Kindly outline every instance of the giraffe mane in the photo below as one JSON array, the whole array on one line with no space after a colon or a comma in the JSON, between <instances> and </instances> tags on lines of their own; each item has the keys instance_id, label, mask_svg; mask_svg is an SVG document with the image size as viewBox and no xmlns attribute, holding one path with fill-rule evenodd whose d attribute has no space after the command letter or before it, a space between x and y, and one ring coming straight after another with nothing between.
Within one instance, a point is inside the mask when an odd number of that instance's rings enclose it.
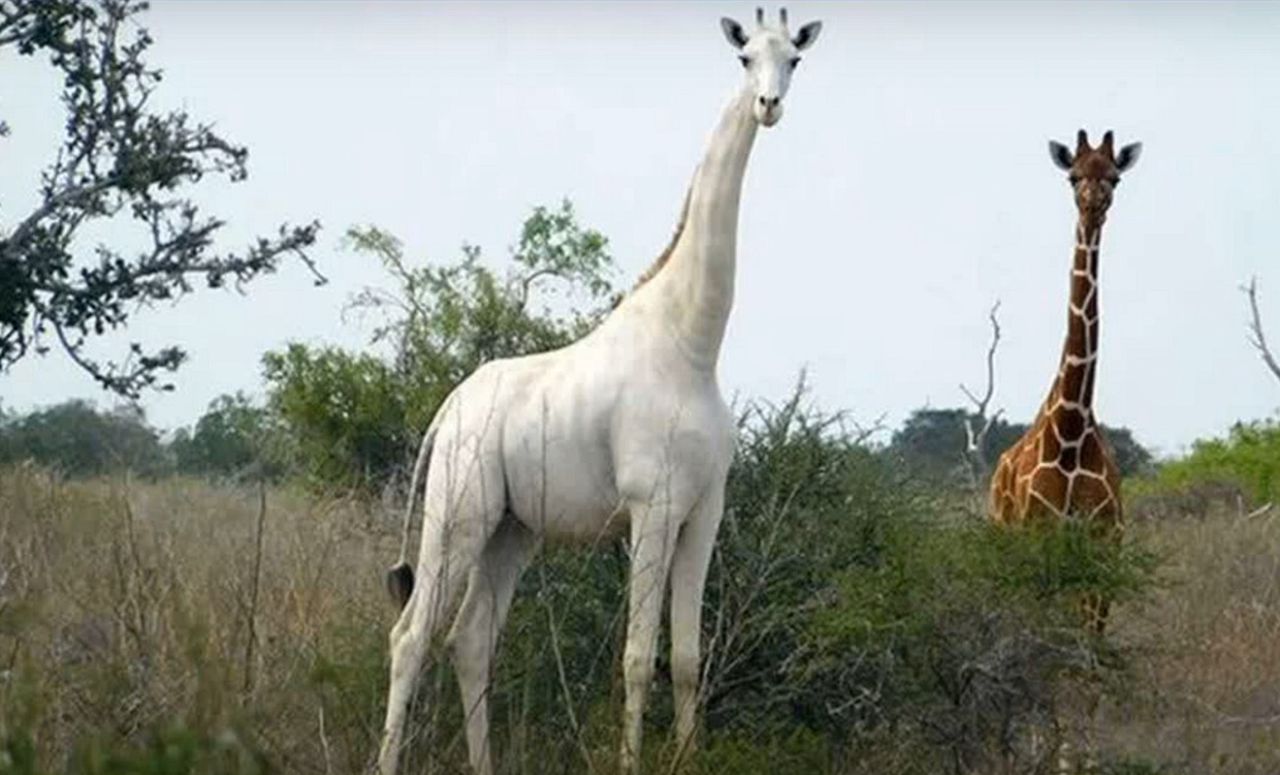
<instances>
[{"instance_id":1,"label":"giraffe mane","mask_svg":"<svg viewBox=\"0 0 1280 775\"><path fill-rule=\"evenodd\" d=\"M658 275L669 261L674 250L685 229L691 197L692 189L692 183L687 190L675 230L668 244L653 263L642 273L631 289L633 293Z\"/></svg>"}]
</instances>

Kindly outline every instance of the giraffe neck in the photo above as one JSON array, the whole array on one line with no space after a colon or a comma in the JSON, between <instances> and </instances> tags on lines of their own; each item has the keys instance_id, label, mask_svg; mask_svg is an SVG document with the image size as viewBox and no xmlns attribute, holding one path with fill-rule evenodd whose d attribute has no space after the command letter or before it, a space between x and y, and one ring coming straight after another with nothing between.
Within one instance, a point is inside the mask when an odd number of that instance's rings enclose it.
<instances>
[{"instance_id":1,"label":"giraffe neck","mask_svg":"<svg viewBox=\"0 0 1280 775\"><path fill-rule=\"evenodd\" d=\"M1091 421L1100 331L1098 277L1099 252L1101 223L1087 221L1082 217L1076 227L1076 243L1070 281L1067 336L1063 348L1058 376L1053 394L1061 411L1078 411L1086 422Z\"/></svg>"},{"instance_id":2,"label":"giraffe neck","mask_svg":"<svg viewBox=\"0 0 1280 775\"><path fill-rule=\"evenodd\" d=\"M690 190L684 227L672 251L670 260L659 275L665 303L661 311L670 321L683 349L700 365L715 366L733 301L736 261L736 238L741 190L746 167L757 131L757 123L752 113L750 92L745 89L730 101L711 137L708 148L697 170Z\"/></svg>"}]
</instances>

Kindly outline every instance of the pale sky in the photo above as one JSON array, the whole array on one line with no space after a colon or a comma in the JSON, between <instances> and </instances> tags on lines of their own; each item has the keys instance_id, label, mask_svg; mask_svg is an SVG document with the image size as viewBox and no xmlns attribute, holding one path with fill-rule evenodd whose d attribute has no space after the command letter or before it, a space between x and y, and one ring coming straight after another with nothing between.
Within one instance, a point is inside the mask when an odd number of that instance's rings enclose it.
<instances>
[{"instance_id":1,"label":"pale sky","mask_svg":"<svg viewBox=\"0 0 1280 775\"><path fill-rule=\"evenodd\" d=\"M1115 129L1118 144L1142 140L1144 155L1119 188L1101 244L1102 339L1096 410L1105 423L1132 427L1140 441L1166 454L1245 419L1275 414L1280 390L1245 339L1246 305L1238 286L1256 273L1271 337L1280 336L1280 3L791 3L793 26L820 17L825 28L796 74L781 124L759 135L743 193L736 301L721 362L721 382L729 396L781 398L806 366L817 404L897 425L913 407L961 405L960 382L981 382L991 301L1002 300L996 405L1021 422L1034 414L1054 374L1062 342L1075 213L1068 184L1050 162L1045 141ZM607 234L625 287L663 248L711 127L741 80L740 66L717 28L721 14L749 21L755 5L744 3L222 3L161 1L143 19L157 40L149 61L166 72L156 103L183 107L251 151L248 182L198 186L196 200L229 222L222 245L232 249L286 221L322 220L325 229L313 255L332 282L318 290L298 263L250 285L248 295L208 291L136 316L130 329L92 352L109 357L134 338L151 347L179 342L191 353L171 392L142 401L153 424L168 428L194 421L213 397L236 389L261 394L260 355L290 341L364 348L368 329L340 320L342 302L363 285L384 282L372 260L342 250L339 237L352 224L376 223L401 237L415 260L453 261L466 240L501 262L531 207L571 198L583 222ZM0 229L30 210L40 171L53 157L62 120L50 67L0 52L0 114L13 130L0 144ZM0 401L8 409L27 409L78 396L113 403L67 361L57 356L27 359L0 378Z\"/></svg>"}]
</instances>

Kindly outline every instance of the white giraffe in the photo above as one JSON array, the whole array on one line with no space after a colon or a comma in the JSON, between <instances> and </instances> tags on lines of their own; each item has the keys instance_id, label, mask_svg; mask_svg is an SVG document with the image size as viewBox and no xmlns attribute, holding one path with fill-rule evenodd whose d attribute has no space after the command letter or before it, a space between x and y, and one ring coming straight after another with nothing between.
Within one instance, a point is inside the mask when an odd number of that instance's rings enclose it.
<instances>
[{"instance_id":1,"label":"white giraffe","mask_svg":"<svg viewBox=\"0 0 1280 775\"><path fill-rule=\"evenodd\" d=\"M458 386L442 405L425 436L415 465L400 564L389 573L389 586L404 608L390 635L391 669L387 714L379 761L383 775L395 773L407 708L432 640L466 587L447 639L464 703L470 763L480 775L491 774L487 697L493 653L519 577L544 538L592 541L609 532L630 529L629 616L624 655L625 705L620 764L624 772L638 772L643 712L652 678L663 597L670 579L671 667L675 693L677 752L693 745L698 698L701 604L708 565L722 513L725 480L734 450L734 422L717 383L717 360L733 300L738 213L742 181L758 125L775 125L800 52L816 40L821 22L806 23L792 38L782 11L780 25L767 24L757 8L757 29L750 35L733 19L721 19L722 31L738 52L746 75L744 85L726 107L691 183L680 228L649 276L589 335L557 351L487 363ZM406 559L410 521L421 484L424 516L416 585Z\"/></svg>"}]
</instances>

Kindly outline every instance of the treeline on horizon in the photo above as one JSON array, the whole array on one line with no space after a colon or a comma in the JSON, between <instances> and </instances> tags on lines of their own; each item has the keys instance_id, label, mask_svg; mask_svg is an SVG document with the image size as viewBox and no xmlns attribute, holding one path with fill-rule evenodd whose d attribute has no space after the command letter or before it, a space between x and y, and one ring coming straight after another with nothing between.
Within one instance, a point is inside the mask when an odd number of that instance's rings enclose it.
<instances>
[{"instance_id":1,"label":"treeline on horizon","mask_svg":"<svg viewBox=\"0 0 1280 775\"><path fill-rule=\"evenodd\" d=\"M194 423L167 434L149 424L135 404L101 410L87 400L74 400L20 414L0 408L0 462L32 461L70 476L97 476L128 470L135 475L154 478L174 474L238 480L299 481L318 491L376 495L402 486L423 431L447 394L482 362L560 347L583 335L616 305L623 294L614 286L615 268L605 236L579 223L570 202L536 208L523 224L504 269L494 269L478 247L467 245L453 263L411 263L396 237L375 227L351 228L344 241L350 250L380 263L388 286L367 288L351 297L342 314L357 314L373 322L369 349L356 350L294 343L262 355L264 398L258 401L241 392L217 397ZM967 423L980 427L987 419L964 407L915 409L897 429L863 429L837 410L830 421L849 424L859 445L893 465L911 480L956 491L981 490L984 473L1028 427L997 416L990 421L979 457L967 454ZM1159 475L1179 481L1222 481L1265 499L1276 490L1268 451L1257 463L1224 462L1233 449L1275 445L1275 420L1239 424L1223 439L1199 440L1185 460L1158 461L1125 427L1104 428L1125 478L1132 480ZM759 397L740 410L745 423L754 405L806 400L803 373L792 396ZM1192 477L1183 471L1188 465L1207 469Z\"/></svg>"},{"instance_id":2,"label":"treeline on horizon","mask_svg":"<svg viewBox=\"0 0 1280 775\"><path fill-rule=\"evenodd\" d=\"M335 475L332 481L313 479L315 485L347 486L359 492L375 492L406 474L413 450L392 441L413 432L389 426L396 418L389 412L383 435L370 434L369 443L348 448L345 473L335 460L309 461L300 455L302 433L295 419L281 411L276 393L259 402L240 392L216 397L196 422L169 432L151 425L141 409L127 404L102 409L89 399L73 399L23 413L0 411L0 464L32 462L70 477L95 477L125 472L148 478L176 475L201 476L219 480L282 480L307 476L308 472L330 469ZM965 422L976 416L963 408L918 408L882 442L863 438L860 443L886 459L901 464L914 478L943 486L959 486L965 482ZM1127 428L1105 428L1126 476L1151 473L1159 464ZM984 462L993 466L999 454L1025 432L1028 425L996 419L984 447Z\"/></svg>"}]
</instances>

